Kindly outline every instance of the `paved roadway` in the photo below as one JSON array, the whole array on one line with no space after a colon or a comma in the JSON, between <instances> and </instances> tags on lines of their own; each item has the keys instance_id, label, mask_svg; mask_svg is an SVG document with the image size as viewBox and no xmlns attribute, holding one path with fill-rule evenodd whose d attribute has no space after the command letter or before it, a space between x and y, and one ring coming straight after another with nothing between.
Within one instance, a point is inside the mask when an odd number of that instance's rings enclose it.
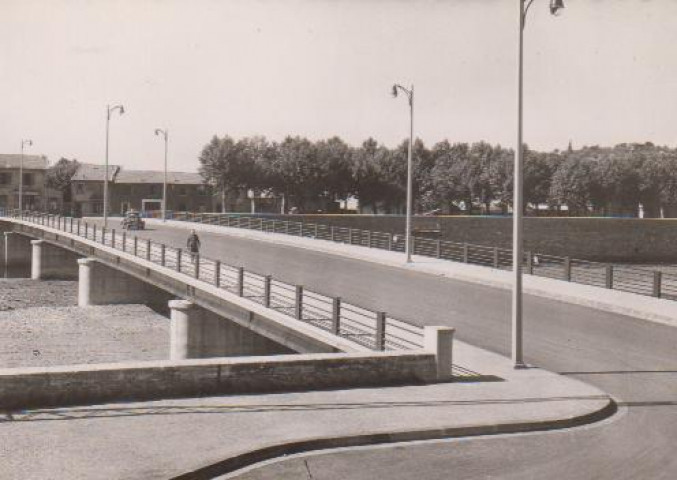
<instances>
[{"instance_id":1,"label":"paved roadway","mask_svg":"<svg viewBox=\"0 0 677 480\"><path fill-rule=\"evenodd\" d=\"M565 431L444 441L423 444L350 451L306 457L314 479L370 479L382 477L390 479L483 478L520 479L675 479L677 475L677 329L619 315L530 296L525 299L525 341L527 362L582 379L614 395L622 407L619 414L603 424ZM325 294L338 295L357 304L421 324L450 325L457 328L459 339L507 355L509 351L509 291L497 289L296 248L202 232L203 255L262 273L269 273L282 280L300 284ZM286 478L309 478L303 459L291 459L241 475L241 479ZM187 230L160 227L142 234L175 246L184 246ZM302 268L310 263L314 268Z\"/></svg>"}]
</instances>

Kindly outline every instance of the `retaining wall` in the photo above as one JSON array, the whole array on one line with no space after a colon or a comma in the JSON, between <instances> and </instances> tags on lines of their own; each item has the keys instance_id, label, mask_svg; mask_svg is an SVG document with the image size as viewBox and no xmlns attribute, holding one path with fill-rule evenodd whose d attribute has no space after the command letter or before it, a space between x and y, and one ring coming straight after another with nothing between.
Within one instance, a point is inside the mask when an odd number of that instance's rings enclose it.
<instances>
[{"instance_id":1,"label":"retaining wall","mask_svg":"<svg viewBox=\"0 0 677 480\"><path fill-rule=\"evenodd\" d=\"M290 356L245 357L173 362L142 362L134 364L109 364L0 370L0 409L6 410L88 404L123 401L136 401L189 396L236 394L357 387L371 387L402 384L415 384L436 381L436 362L434 353L388 353L364 354L313 354Z\"/></svg>"}]
</instances>

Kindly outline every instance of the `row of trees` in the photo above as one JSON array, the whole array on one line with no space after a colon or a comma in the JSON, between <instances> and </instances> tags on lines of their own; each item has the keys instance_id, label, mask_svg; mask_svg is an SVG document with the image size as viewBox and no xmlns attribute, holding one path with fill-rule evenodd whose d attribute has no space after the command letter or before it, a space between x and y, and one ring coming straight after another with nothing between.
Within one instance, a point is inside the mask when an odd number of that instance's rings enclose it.
<instances>
[{"instance_id":1,"label":"row of trees","mask_svg":"<svg viewBox=\"0 0 677 480\"><path fill-rule=\"evenodd\" d=\"M352 196L358 199L361 210L368 208L377 213L403 212L405 202L408 141L391 150L370 137L358 147L352 147L338 137L314 142L302 137L288 137L279 143L267 141L264 137L231 138L214 136L199 155L200 171L205 181L224 193L252 190L282 196L288 204L306 212ZM677 204L677 150L646 144L620 144L612 148L586 147L576 150L538 152L525 147L524 194L528 208L546 205L555 212L565 209L571 214L612 214L637 215L640 203L644 208L644 216L658 216L669 207ZM429 148L416 139L413 150L415 211L421 212L439 209L443 212L484 213L497 210L507 213L512 201L514 151L482 141L473 144L442 141Z\"/></svg>"}]
</instances>

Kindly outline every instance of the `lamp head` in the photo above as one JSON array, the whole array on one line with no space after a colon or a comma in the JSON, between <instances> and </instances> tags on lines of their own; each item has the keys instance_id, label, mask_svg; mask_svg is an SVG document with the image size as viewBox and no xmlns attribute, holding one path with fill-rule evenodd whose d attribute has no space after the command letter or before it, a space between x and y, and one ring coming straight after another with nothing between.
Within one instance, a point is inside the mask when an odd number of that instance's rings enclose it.
<instances>
[{"instance_id":1,"label":"lamp head","mask_svg":"<svg viewBox=\"0 0 677 480\"><path fill-rule=\"evenodd\" d=\"M397 85L393 85L391 93L394 98L396 98L398 95Z\"/></svg>"},{"instance_id":2,"label":"lamp head","mask_svg":"<svg viewBox=\"0 0 677 480\"><path fill-rule=\"evenodd\" d=\"M558 11L564 8L564 5L563 0L551 0L550 3L550 11L552 15L556 15L560 12Z\"/></svg>"},{"instance_id":3,"label":"lamp head","mask_svg":"<svg viewBox=\"0 0 677 480\"><path fill-rule=\"evenodd\" d=\"M124 106L122 105L118 106L120 107L120 115L124 114L125 113Z\"/></svg>"},{"instance_id":4,"label":"lamp head","mask_svg":"<svg viewBox=\"0 0 677 480\"><path fill-rule=\"evenodd\" d=\"M155 133L156 137L158 134L159 136L162 131L161 129L155 129Z\"/></svg>"}]
</instances>

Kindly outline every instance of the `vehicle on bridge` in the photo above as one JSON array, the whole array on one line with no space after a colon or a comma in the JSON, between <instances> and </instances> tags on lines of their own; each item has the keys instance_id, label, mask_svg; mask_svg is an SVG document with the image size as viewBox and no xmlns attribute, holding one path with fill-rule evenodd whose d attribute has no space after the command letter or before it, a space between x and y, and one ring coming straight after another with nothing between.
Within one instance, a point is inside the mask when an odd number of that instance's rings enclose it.
<instances>
[{"instance_id":1,"label":"vehicle on bridge","mask_svg":"<svg viewBox=\"0 0 677 480\"><path fill-rule=\"evenodd\" d=\"M131 209L126 214L124 219L122 220L121 225L123 230L145 230L145 222L141 217L139 212L135 210Z\"/></svg>"}]
</instances>

